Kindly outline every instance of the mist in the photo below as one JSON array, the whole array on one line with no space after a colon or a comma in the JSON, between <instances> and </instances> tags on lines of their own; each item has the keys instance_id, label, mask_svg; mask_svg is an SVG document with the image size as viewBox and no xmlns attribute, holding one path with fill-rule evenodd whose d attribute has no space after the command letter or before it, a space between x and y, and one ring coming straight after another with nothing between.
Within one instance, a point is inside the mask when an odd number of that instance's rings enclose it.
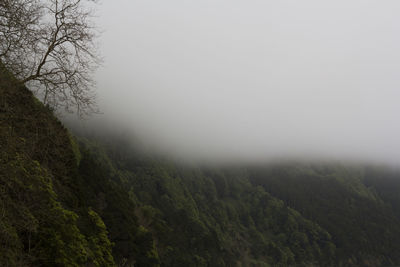
<instances>
[{"instance_id":1,"label":"mist","mask_svg":"<svg viewBox=\"0 0 400 267\"><path fill-rule=\"evenodd\" d=\"M400 158L400 74L400 2L359 0L351 1L319 1L315 0L293 1L248 1L208 0L200 1L174 0L168 1L138 0L103 1L99 10L98 25L103 31L101 39L101 51L104 57L104 66L96 73L98 101L103 115L94 117L90 121L116 129L123 129L150 149L177 157L212 161L231 160L255 161L288 158L362 160L400 164Z\"/></svg>"}]
</instances>

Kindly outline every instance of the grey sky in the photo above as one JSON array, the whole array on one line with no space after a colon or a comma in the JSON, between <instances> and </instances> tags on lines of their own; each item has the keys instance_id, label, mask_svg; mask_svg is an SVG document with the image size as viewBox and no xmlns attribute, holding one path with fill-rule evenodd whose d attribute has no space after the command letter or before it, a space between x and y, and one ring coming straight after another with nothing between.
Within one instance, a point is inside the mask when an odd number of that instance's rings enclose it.
<instances>
[{"instance_id":1,"label":"grey sky","mask_svg":"<svg viewBox=\"0 0 400 267\"><path fill-rule=\"evenodd\" d=\"M131 129L147 144L184 157L188 155L212 160L227 157L251 159L262 157L269 158L292 156L301 156L374 159L400 163L400 1L341 0L337 1L305 0L246 1L226 0L140 0L103 1L99 11L99 26L105 31L101 41L105 64L97 75L99 100L105 117Z\"/></svg>"}]
</instances>

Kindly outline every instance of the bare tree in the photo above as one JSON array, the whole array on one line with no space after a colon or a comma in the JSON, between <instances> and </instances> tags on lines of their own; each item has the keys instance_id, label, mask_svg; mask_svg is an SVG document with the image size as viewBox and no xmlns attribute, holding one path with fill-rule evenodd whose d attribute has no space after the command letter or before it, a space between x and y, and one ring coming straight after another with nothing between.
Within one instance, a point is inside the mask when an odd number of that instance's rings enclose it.
<instances>
[{"instance_id":1,"label":"bare tree","mask_svg":"<svg viewBox=\"0 0 400 267\"><path fill-rule=\"evenodd\" d=\"M92 78L93 73L100 63L96 43L97 32L92 22L93 16L91 5L96 0L0 0L0 59L5 66L14 73L17 78L31 89L44 103L56 109L64 108L68 111L76 111L80 116L96 111L95 96L93 90L94 82Z\"/></svg>"}]
</instances>

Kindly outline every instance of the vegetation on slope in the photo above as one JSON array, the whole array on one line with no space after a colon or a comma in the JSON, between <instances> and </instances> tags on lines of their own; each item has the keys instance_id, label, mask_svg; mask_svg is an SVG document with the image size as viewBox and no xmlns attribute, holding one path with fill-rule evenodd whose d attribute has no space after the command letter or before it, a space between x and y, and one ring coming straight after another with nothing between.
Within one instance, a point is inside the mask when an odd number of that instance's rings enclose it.
<instances>
[{"instance_id":1,"label":"vegetation on slope","mask_svg":"<svg viewBox=\"0 0 400 267\"><path fill-rule=\"evenodd\" d=\"M266 188L275 196L283 200L291 207L299 211L307 218L317 223L331 234L334 242L337 247L337 258L349 264L363 264L371 266L377 266L398 264L400 260L400 254L398 250L400 243L400 221L390 206L376 192L380 185L389 182L385 176L380 177L380 181L376 181L378 187L370 187L370 183L366 183L367 176L366 171L372 167L364 168L347 167L338 165L334 166L299 165L295 166L284 165L267 168L260 168L252 170L251 179L252 183ZM397 180L400 178L397 173ZM400 204L398 200L396 205Z\"/></svg>"},{"instance_id":2,"label":"vegetation on slope","mask_svg":"<svg viewBox=\"0 0 400 267\"><path fill-rule=\"evenodd\" d=\"M136 149L119 140L108 138L106 143L80 137L78 142L53 115L51 111L39 102L4 69L0 67L0 262L2 266L243 266L376 266L400 264L400 221L399 176L397 171L368 167L349 167L338 165L316 165L294 164L244 168L235 167L222 169L179 165L168 161L137 154Z\"/></svg>"},{"instance_id":3,"label":"vegetation on slope","mask_svg":"<svg viewBox=\"0 0 400 267\"><path fill-rule=\"evenodd\" d=\"M97 213L87 207L82 207L76 194L78 174L78 162L71 145L71 138L68 132L46 107L39 103L27 89L19 84L4 68L0 67L0 199L1 206L0 235L0 262L2 266L81 266L85 264L90 264L96 266L114 266L114 260L111 254L111 244L107 236L107 230L102 220Z\"/></svg>"}]
</instances>

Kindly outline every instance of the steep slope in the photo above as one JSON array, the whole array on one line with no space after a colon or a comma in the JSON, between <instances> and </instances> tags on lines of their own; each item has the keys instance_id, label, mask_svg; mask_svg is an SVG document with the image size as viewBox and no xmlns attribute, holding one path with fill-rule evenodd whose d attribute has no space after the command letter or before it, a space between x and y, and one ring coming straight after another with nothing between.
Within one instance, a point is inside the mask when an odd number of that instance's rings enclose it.
<instances>
[{"instance_id":1,"label":"steep slope","mask_svg":"<svg viewBox=\"0 0 400 267\"><path fill-rule=\"evenodd\" d=\"M53 266L81 266L85 264L92 264L96 266L114 266L114 262L111 252L111 244L107 236L106 228L99 215L88 207L82 209L76 194L77 187L79 155L74 148L73 140L67 131L48 109L35 99L31 92L17 82L4 68L0 66L0 199L1 206L0 231L0 266L28 266L32 265ZM92 230L85 233L84 228Z\"/></svg>"},{"instance_id":2,"label":"steep slope","mask_svg":"<svg viewBox=\"0 0 400 267\"><path fill-rule=\"evenodd\" d=\"M306 164L294 163L247 167L212 168L179 165L160 158L138 156L127 143L107 138L108 146L91 145L86 141L87 148L94 152L114 174L113 179L122 183L137 206L136 215L144 230L151 233L162 266L280 266L301 265L332 266L389 266L399 264L400 222L397 212L400 204L397 197L400 192L398 185L399 172L389 172L385 169L337 164Z\"/></svg>"},{"instance_id":3,"label":"steep slope","mask_svg":"<svg viewBox=\"0 0 400 267\"><path fill-rule=\"evenodd\" d=\"M248 167L213 168L182 165L152 156L141 155L136 148L121 140L110 137L100 140L81 138L76 140L52 113L35 98L29 90L19 84L5 69L0 66L0 266L231 266L374 266L400 264L400 191L399 172L386 169L337 165L294 164Z\"/></svg>"},{"instance_id":4,"label":"steep slope","mask_svg":"<svg viewBox=\"0 0 400 267\"><path fill-rule=\"evenodd\" d=\"M389 195L384 193L379 186L385 183L385 172L380 171L380 181L375 180L375 185L371 188L372 182L371 175L367 174L370 167L352 167L340 165L298 165L285 165L253 169L250 176L251 182L256 185L260 185L273 195L283 200L289 206L299 211L307 218L317 223L331 234L334 242L337 247L337 258L346 264L371 266L394 265L400 263L400 254L398 250L400 243L400 219L386 200ZM398 196L400 192L398 188L393 187L392 192L396 190Z\"/></svg>"},{"instance_id":5,"label":"steep slope","mask_svg":"<svg viewBox=\"0 0 400 267\"><path fill-rule=\"evenodd\" d=\"M246 171L238 170L226 171L222 170L181 166L170 162L149 157L137 156L133 149L119 145L117 141L111 142L111 146L103 147L86 140L83 145L98 156L114 181L121 182L137 206L136 214L144 232L148 232L155 242L153 246L160 258L161 266L286 266L296 264L320 264L327 266L334 264L335 246L331 240L331 236L322 228L268 193L261 187L254 186L249 182Z\"/></svg>"}]
</instances>

